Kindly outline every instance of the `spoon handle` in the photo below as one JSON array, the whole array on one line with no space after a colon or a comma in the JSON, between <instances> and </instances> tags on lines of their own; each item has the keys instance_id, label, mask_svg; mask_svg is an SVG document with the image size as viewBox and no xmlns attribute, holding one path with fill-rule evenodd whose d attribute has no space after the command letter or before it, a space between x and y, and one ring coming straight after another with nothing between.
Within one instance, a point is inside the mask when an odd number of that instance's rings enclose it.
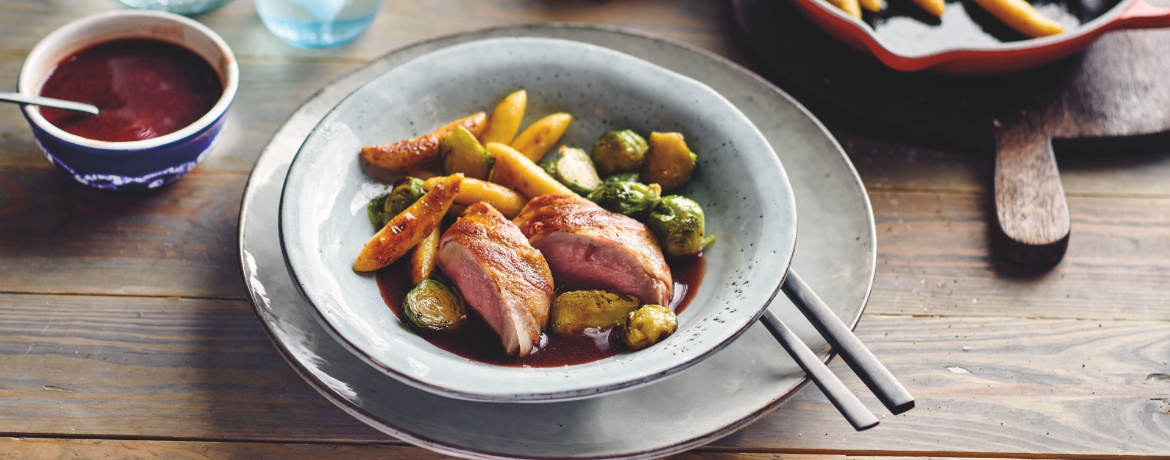
<instances>
[{"instance_id":1,"label":"spoon handle","mask_svg":"<svg viewBox=\"0 0 1170 460\"><path fill-rule=\"evenodd\" d=\"M899 414L914 408L914 398L908 391L796 273L790 270L781 288L809 321L864 383L893 414Z\"/></svg>"},{"instance_id":2,"label":"spoon handle","mask_svg":"<svg viewBox=\"0 0 1170 460\"><path fill-rule=\"evenodd\" d=\"M764 325L827 398L857 431L863 431L878 425L879 421L876 417L830 370L809 347L774 314L766 309L760 320Z\"/></svg>"},{"instance_id":3,"label":"spoon handle","mask_svg":"<svg viewBox=\"0 0 1170 460\"><path fill-rule=\"evenodd\" d=\"M0 92L0 101L19 103L69 110L79 111L95 115L99 114L99 109L93 105L38 96L32 96L16 93L4 92Z\"/></svg>"}]
</instances>

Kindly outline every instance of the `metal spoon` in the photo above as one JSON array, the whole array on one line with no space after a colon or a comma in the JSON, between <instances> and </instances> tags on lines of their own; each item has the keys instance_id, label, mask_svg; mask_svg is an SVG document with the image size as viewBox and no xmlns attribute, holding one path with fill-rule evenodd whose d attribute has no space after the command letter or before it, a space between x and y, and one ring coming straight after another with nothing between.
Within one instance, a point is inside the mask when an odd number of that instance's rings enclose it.
<instances>
[{"instance_id":1,"label":"metal spoon","mask_svg":"<svg viewBox=\"0 0 1170 460\"><path fill-rule=\"evenodd\" d=\"M0 92L0 101L34 105L83 112L95 115L99 114L99 109L93 105L58 99L36 96L30 96L18 93Z\"/></svg>"}]
</instances>

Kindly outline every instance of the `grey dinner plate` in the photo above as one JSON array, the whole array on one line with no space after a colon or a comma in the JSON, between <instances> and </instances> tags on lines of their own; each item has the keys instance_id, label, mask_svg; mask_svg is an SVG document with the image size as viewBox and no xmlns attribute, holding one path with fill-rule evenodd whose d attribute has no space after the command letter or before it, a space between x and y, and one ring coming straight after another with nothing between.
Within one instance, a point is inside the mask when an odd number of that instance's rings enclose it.
<instances>
[{"instance_id":1,"label":"grey dinner plate","mask_svg":"<svg viewBox=\"0 0 1170 460\"><path fill-rule=\"evenodd\" d=\"M486 38L517 36L562 38L607 47L644 59L709 85L737 106L766 136L787 170L794 190L800 222L793 265L847 324L856 325L868 296L874 273L875 241L873 218L866 193L852 165L826 130L795 101L758 77L721 58L681 45L611 29L562 25L532 25L483 30L440 38L393 51L333 81L309 99L279 130L256 163L243 198L239 240L243 275L260 321L285 358L322 395L363 422L406 441L443 453L478 458L648 458L672 454L723 437L775 408L806 382L803 373L761 325L753 326L734 343L707 360L668 379L633 390L584 400L538 404L488 403L450 399L408 386L373 368L335 341L316 319L310 304L301 297L286 269L279 244L277 215L281 189L291 160L312 129L340 101L363 84L405 62L438 49ZM827 361L830 348L788 300L778 297L770 307Z\"/></svg>"}]
</instances>

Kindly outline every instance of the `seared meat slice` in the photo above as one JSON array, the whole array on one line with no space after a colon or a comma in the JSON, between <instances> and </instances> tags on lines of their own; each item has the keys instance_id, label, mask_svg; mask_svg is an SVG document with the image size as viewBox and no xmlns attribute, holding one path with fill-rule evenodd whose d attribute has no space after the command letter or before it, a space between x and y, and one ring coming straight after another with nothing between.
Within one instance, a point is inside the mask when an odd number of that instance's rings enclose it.
<instances>
[{"instance_id":1,"label":"seared meat slice","mask_svg":"<svg viewBox=\"0 0 1170 460\"><path fill-rule=\"evenodd\" d=\"M553 281L549 267L541 253L532 247L516 226L491 206L485 203L476 203L467 208L463 216L441 236L437 257L439 267L446 276L455 283L465 300L490 326L499 336L507 353L513 356L527 356L540 342L540 337L549 315L549 308L554 297Z\"/></svg>"},{"instance_id":2,"label":"seared meat slice","mask_svg":"<svg viewBox=\"0 0 1170 460\"><path fill-rule=\"evenodd\" d=\"M557 279L585 288L597 288L637 297L642 303L656 303L668 307L672 294L672 277L655 236L645 225L630 217L610 212L587 200L574 195L550 194L532 199L514 220L533 246L541 251Z\"/></svg>"}]
</instances>

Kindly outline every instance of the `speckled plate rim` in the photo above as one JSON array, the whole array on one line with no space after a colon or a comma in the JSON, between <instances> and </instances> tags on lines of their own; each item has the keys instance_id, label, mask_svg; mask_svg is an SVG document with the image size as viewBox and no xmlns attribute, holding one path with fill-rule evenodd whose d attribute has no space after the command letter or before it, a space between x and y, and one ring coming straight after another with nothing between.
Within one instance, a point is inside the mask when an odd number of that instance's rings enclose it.
<instances>
[{"instance_id":1,"label":"speckled plate rim","mask_svg":"<svg viewBox=\"0 0 1170 460\"><path fill-rule=\"evenodd\" d=\"M242 197L237 239L243 281L248 288L249 299L265 332L281 355L312 388L347 413L378 430L410 443L436 452L463 457L488 459L507 458L544 459L537 456L507 456L468 447L453 446L440 440L418 435L404 428L389 425L329 387L312 363L305 364L301 359L312 360L297 354L278 338L274 329L281 320L263 308L269 305L264 286L253 282L257 272L256 263L247 249L245 236L249 230L248 217L254 207L263 206L254 202L263 187L279 187L283 181L271 182L272 176L286 170L293 156L312 128L342 99L365 82L397 64L386 64L398 55L426 48L434 49L486 37L515 36L555 37L586 42L591 34L607 34L627 40L650 42L691 53L729 75L742 74L759 84L758 91L772 96L777 94L789 102L825 136L836 152L832 159L841 163L840 169L848 172L859 192L858 204L865 215L867 230L864 235L869 242L868 261L864 278L864 290L853 315L845 321L854 329L864 311L871 292L876 268L876 233L871 204L859 175L838 143L821 122L798 102L771 83L728 59L692 45L612 27L570 23L554 23L504 26L468 31L417 42L398 48L336 78L309 97L276 132L256 161ZM768 404L752 409L734 422L700 436L680 440L669 445L597 457L631 459L656 458L681 452L717 440L742 428L774 410L807 385L808 379L803 377L798 383L780 393ZM826 363L836 355L830 350L819 354ZM338 91L335 87L353 83L350 91ZM290 143L294 148L290 151L283 143Z\"/></svg>"}]
</instances>

